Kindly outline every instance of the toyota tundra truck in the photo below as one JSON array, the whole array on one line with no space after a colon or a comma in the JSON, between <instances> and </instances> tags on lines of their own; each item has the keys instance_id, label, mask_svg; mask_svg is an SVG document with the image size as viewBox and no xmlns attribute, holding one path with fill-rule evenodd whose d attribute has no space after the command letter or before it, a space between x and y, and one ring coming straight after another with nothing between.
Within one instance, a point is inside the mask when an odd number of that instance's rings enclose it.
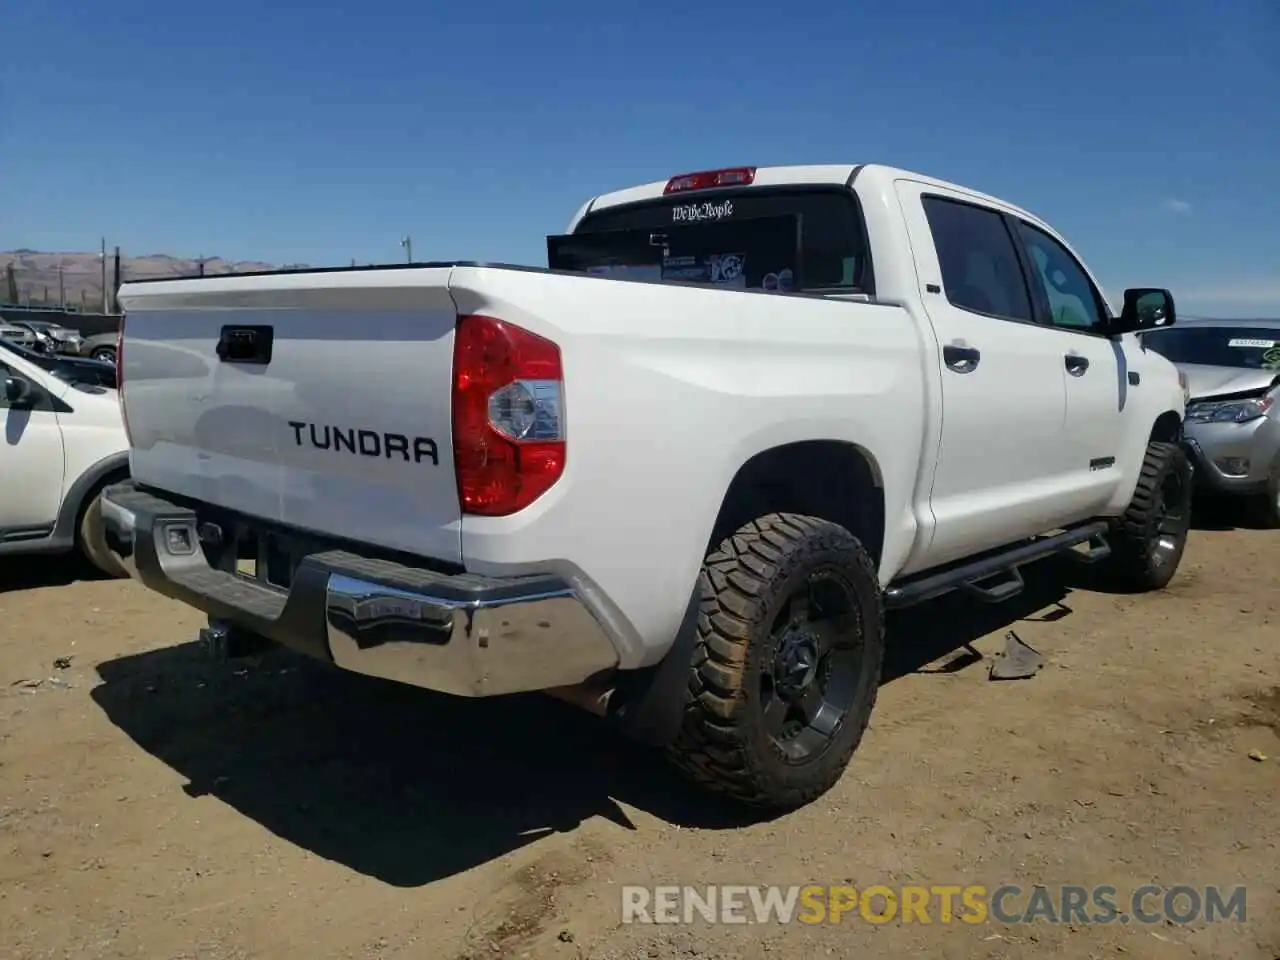
<instances>
[{"instance_id":1,"label":"toyota tundra truck","mask_svg":"<svg viewBox=\"0 0 1280 960\"><path fill-rule=\"evenodd\" d=\"M883 612L958 590L992 603L1018 594L1024 564L1070 550L1117 587L1160 590L1177 570L1188 534L1191 467L1181 442L1185 392L1173 365L1138 342L1138 331L1175 323L1174 298L1164 288L1131 288L1115 313L1090 270L1056 230L1023 208L937 179L873 164L724 169L692 173L596 197L577 211L565 234L547 238L547 269L460 261L130 282L121 287L120 398L130 441L131 479L105 491L102 514L110 548L144 586L208 613L206 639L231 653L277 643L347 670L468 698L545 691L605 716L627 736L660 747L694 781L748 805L794 809L826 792L847 767L873 711L885 648Z\"/></svg>"}]
</instances>

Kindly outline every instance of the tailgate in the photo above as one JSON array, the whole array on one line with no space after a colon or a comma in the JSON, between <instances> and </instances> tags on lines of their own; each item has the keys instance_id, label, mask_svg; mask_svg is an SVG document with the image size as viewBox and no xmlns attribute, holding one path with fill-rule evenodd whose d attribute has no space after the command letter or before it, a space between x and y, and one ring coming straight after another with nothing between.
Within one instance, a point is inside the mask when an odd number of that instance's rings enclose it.
<instances>
[{"instance_id":1,"label":"tailgate","mask_svg":"<svg viewBox=\"0 0 1280 960\"><path fill-rule=\"evenodd\" d=\"M449 267L247 275L124 285L118 294L126 319L122 366L123 402L131 438L133 478L140 483L276 523L455 563L460 561L460 511L453 467L450 410L455 308L448 291Z\"/></svg>"}]
</instances>

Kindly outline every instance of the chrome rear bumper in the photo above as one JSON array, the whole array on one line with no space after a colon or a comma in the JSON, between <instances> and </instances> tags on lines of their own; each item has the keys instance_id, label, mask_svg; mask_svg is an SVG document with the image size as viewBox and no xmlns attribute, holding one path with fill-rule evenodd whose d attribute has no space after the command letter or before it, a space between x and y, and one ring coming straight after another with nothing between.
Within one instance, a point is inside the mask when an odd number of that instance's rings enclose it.
<instances>
[{"instance_id":1,"label":"chrome rear bumper","mask_svg":"<svg viewBox=\"0 0 1280 960\"><path fill-rule=\"evenodd\" d=\"M197 512L124 483L104 490L102 512L108 546L138 581L149 588L291 648L354 672L457 695L478 697L580 684L617 666L618 653L598 620L571 587L555 577L489 578L466 574L446 574L333 549L305 555L286 589L210 565L199 541Z\"/></svg>"}]
</instances>

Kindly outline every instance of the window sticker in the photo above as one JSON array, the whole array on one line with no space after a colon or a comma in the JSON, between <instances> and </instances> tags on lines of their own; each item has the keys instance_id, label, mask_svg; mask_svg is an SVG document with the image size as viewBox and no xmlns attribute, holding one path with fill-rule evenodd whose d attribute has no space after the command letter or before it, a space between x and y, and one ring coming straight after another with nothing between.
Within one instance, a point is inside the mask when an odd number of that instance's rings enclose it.
<instances>
[{"instance_id":1,"label":"window sticker","mask_svg":"<svg viewBox=\"0 0 1280 960\"><path fill-rule=\"evenodd\" d=\"M744 253L728 254L711 254L705 257L690 255L664 257L660 273L664 280L714 284L718 286L745 290L746 282L746 259Z\"/></svg>"},{"instance_id":2,"label":"window sticker","mask_svg":"<svg viewBox=\"0 0 1280 960\"><path fill-rule=\"evenodd\" d=\"M1280 371L1280 347L1272 347L1264 352L1261 365L1263 370L1271 370Z\"/></svg>"},{"instance_id":3,"label":"window sticker","mask_svg":"<svg viewBox=\"0 0 1280 960\"><path fill-rule=\"evenodd\" d=\"M709 260L711 282L721 284L745 285L745 254L712 254Z\"/></svg>"},{"instance_id":4,"label":"window sticker","mask_svg":"<svg viewBox=\"0 0 1280 960\"><path fill-rule=\"evenodd\" d=\"M657 281L662 279L662 268L657 265L642 265L608 264L587 267L588 275L622 280L645 281Z\"/></svg>"},{"instance_id":5,"label":"window sticker","mask_svg":"<svg viewBox=\"0 0 1280 960\"><path fill-rule=\"evenodd\" d=\"M719 203L706 202L677 205L671 208L671 219L673 223L699 223L705 221L718 221L733 217L734 213L733 200L725 200Z\"/></svg>"},{"instance_id":6,"label":"window sticker","mask_svg":"<svg viewBox=\"0 0 1280 960\"><path fill-rule=\"evenodd\" d=\"M1275 340L1243 338L1234 338L1228 341L1228 347L1235 348L1253 348L1270 349L1277 345Z\"/></svg>"}]
</instances>

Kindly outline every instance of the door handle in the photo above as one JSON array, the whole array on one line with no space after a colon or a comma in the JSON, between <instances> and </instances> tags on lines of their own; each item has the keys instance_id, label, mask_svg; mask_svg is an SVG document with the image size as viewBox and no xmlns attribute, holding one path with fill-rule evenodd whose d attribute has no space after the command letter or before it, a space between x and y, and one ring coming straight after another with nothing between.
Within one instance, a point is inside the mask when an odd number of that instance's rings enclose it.
<instances>
[{"instance_id":1,"label":"door handle","mask_svg":"<svg viewBox=\"0 0 1280 960\"><path fill-rule=\"evenodd\" d=\"M943 347L943 356L944 362L948 368L958 373L970 373L979 365L981 355L978 349L959 344L948 344Z\"/></svg>"},{"instance_id":2,"label":"door handle","mask_svg":"<svg viewBox=\"0 0 1280 960\"><path fill-rule=\"evenodd\" d=\"M1087 370L1089 366L1089 362L1088 358L1074 354L1066 354L1064 358L1065 365L1068 373L1076 377L1082 376Z\"/></svg>"}]
</instances>

